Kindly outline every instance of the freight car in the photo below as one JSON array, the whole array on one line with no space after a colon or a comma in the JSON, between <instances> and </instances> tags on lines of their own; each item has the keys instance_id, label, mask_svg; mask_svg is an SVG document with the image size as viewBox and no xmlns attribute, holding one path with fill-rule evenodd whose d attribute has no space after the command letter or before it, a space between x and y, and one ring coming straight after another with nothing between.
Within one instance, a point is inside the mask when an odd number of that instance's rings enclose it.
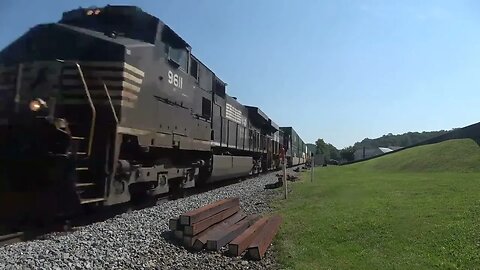
<instances>
[{"instance_id":1,"label":"freight car","mask_svg":"<svg viewBox=\"0 0 480 270\"><path fill-rule=\"evenodd\" d=\"M283 144L285 145L287 162L287 166L294 166L305 163L307 158L307 149L305 144L296 131L291 127L279 127L283 133Z\"/></svg>"},{"instance_id":2,"label":"freight car","mask_svg":"<svg viewBox=\"0 0 480 270\"><path fill-rule=\"evenodd\" d=\"M280 164L279 155L285 141L285 132L258 107L243 105L226 93L226 84L211 70L192 54L190 45L159 19L133 6L109 6L101 8L76 9L64 13L60 22L35 26L0 52L0 177L4 198L14 198L18 194L34 194L27 208L42 203L40 208L67 215L82 205L114 205L124 203L138 197L159 195L225 179L250 175L278 168ZM302 164L300 138L291 128L293 154L291 165Z\"/></svg>"}]
</instances>

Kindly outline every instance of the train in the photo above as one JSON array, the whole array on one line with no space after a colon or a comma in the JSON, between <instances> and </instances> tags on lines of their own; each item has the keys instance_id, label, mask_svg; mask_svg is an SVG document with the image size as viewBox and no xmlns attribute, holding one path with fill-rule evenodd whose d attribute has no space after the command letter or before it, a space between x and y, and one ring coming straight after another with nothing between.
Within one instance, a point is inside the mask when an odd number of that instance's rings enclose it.
<instances>
[{"instance_id":1,"label":"train","mask_svg":"<svg viewBox=\"0 0 480 270\"><path fill-rule=\"evenodd\" d=\"M80 8L64 12L59 22L36 25L0 51L0 188L4 201L0 203L3 212L22 202L35 212L47 210L58 215L69 215L85 205L105 207L127 203L137 198L166 194L228 179L248 176L280 168L283 152L289 166L304 164L308 156L306 144L292 127L280 127L257 106L244 105L226 92L227 84L193 54L191 46L166 24L156 17L135 6L108 5L100 8Z\"/></svg>"}]
</instances>

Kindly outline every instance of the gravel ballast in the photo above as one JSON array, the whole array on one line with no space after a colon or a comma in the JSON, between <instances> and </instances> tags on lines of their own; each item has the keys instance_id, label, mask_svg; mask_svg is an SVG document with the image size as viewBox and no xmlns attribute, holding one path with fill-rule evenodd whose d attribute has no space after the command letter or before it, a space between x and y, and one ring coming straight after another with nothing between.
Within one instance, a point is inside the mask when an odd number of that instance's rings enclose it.
<instances>
[{"instance_id":1,"label":"gravel ballast","mask_svg":"<svg viewBox=\"0 0 480 270\"><path fill-rule=\"evenodd\" d=\"M13 245L0 248L0 269L177 269L278 269L271 246L268 250L265 258L260 261L251 261L241 257L232 257L224 255L225 248L220 252L212 252L208 251L194 252L188 251L177 242L168 228L168 220L188 211L224 198L233 197L239 197L242 209L248 214L259 214L271 211L268 205L272 198L278 194L275 190L265 190L264 185L278 181L274 173L269 173L234 184L184 198L165 202L153 207L123 214L105 221L86 226L77 231L61 235L52 235L43 240L37 240Z\"/></svg>"}]
</instances>

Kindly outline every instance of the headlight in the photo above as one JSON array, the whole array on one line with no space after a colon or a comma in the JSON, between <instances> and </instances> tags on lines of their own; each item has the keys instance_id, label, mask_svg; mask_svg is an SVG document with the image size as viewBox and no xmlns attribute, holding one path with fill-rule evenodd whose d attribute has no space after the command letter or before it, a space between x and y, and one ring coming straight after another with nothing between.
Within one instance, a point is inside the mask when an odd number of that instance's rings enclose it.
<instances>
[{"instance_id":1,"label":"headlight","mask_svg":"<svg viewBox=\"0 0 480 270\"><path fill-rule=\"evenodd\" d=\"M47 108L47 106L46 102L39 98L33 100L29 103L29 107L31 111L36 112L41 110L42 109Z\"/></svg>"}]
</instances>

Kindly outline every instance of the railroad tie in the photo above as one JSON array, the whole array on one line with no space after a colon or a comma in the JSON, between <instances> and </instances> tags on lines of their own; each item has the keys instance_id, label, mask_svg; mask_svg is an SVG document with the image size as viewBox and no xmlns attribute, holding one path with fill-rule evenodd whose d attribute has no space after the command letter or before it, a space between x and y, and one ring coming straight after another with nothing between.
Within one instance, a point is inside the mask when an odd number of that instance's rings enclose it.
<instances>
[{"instance_id":1,"label":"railroad tie","mask_svg":"<svg viewBox=\"0 0 480 270\"><path fill-rule=\"evenodd\" d=\"M266 223L256 237L249 246L247 252L248 256L253 259L258 260L262 259L266 251L270 245L280 226L282 219L278 214L274 216L270 217Z\"/></svg>"},{"instance_id":2,"label":"railroad tie","mask_svg":"<svg viewBox=\"0 0 480 270\"><path fill-rule=\"evenodd\" d=\"M248 247L265 224L268 218L267 217L263 217L255 222L252 226L247 229L241 234L232 241L229 244L229 253L235 256L240 256L247 247Z\"/></svg>"}]
</instances>

